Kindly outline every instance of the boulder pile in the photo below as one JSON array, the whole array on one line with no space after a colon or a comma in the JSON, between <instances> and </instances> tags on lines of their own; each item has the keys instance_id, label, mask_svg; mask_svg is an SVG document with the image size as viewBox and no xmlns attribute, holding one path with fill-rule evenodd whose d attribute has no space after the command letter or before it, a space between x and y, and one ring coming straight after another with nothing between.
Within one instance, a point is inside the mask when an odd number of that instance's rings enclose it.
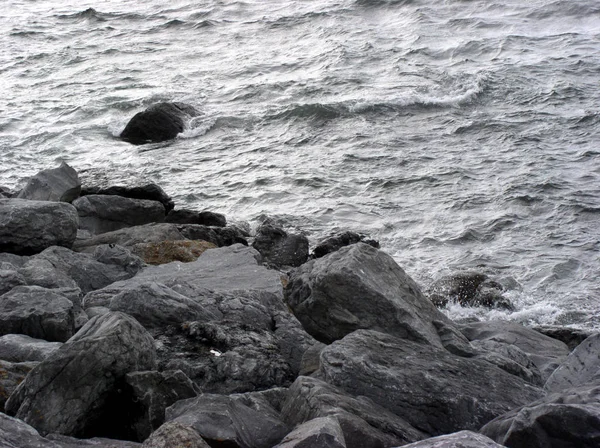
<instances>
[{"instance_id":1,"label":"boulder pile","mask_svg":"<svg viewBox=\"0 0 600 448\"><path fill-rule=\"evenodd\" d=\"M307 236L266 223L253 234L228 223L221 213L179 210L159 186L82 188L75 171L65 164L35 176L21 193L0 199L0 446L56 448L87 447L391 448L600 447L600 334L590 335L575 347L530 328L507 321L455 323L438 308L454 300L466 306L510 307L502 300L502 286L482 273L464 272L439 280L427 294L375 241L348 231L318 243L311 255ZM584 339L580 333L570 338L563 332L552 331L570 342Z\"/></svg>"}]
</instances>

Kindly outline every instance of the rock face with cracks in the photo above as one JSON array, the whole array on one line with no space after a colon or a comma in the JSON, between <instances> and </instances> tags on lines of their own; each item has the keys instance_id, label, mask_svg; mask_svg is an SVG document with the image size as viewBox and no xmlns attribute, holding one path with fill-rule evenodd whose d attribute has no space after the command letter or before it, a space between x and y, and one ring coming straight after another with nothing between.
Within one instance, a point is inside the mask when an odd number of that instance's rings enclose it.
<instances>
[{"instance_id":1,"label":"rock face with cracks","mask_svg":"<svg viewBox=\"0 0 600 448\"><path fill-rule=\"evenodd\" d=\"M33 426L42 434L57 433L79 437L106 436L102 431L109 431L125 439L128 434L119 418L119 405L115 400L120 383L128 372L154 369L156 365L156 354L152 338L135 319L118 312L103 315L90 320L82 329L58 350L41 362L27 377L7 401L6 411Z\"/></svg>"}]
</instances>

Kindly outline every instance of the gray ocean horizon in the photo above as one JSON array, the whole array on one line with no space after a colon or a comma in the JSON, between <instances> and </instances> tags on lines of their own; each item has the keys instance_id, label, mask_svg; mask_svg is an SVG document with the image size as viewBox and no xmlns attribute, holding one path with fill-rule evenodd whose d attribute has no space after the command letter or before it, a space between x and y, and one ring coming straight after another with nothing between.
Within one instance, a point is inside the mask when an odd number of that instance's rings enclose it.
<instances>
[{"instance_id":1,"label":"gray ocean horizon","mask_svg":"<svg viewBox=\"0 0 600 448\"><path fill-rule=\"evenodd\" d=\"M600 331L600 88L600 4L594 0L472 1L387 0L261 1L80 1L75 5L64 0L5 0L0 7L0 78L4 94L0 99L0 186L17 189L34 173L65 161L79 171L85 184L125 185L154 181L173 197L178 207L222 212L232 221L258 222L264 215L275 218L288 229L305 232L313 244L334 232L349 229L370 235L424 288L443 275L462 270L484 271L510 288L506 293L517 309L512 312L452 305L446 312L452 318L507 319L529 325L561 325ZM202 112L175 141L133 147L117 138L131 116L159 101L182 101Z\"/></svg>"}]
</instances>

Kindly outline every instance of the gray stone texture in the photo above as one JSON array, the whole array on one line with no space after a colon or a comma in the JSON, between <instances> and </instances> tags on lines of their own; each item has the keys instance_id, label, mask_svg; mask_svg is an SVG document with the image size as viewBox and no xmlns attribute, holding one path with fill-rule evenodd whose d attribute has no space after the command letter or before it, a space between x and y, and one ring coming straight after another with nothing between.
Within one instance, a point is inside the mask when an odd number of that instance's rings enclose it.
<instances>
[{"instance_id":1,"label":"gray stone texture","mask_svg":"<svg viewBox=\"0 0 600 448\"><path fill-rule=\"evenodd\" d=\"M81 189L81 183L77 172L64 161L58 168L52 169L48 169L41 171L34 176L30 178L26 185L18 194L16 198L40 201L52 201L71 202L79 196Z\"/></svg>"}]
</instances>

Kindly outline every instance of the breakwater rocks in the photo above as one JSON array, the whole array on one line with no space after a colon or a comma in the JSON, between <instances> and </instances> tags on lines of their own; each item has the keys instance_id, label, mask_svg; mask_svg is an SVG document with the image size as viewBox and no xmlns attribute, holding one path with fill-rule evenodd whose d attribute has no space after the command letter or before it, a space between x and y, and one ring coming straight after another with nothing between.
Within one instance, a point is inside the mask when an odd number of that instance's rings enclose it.
<instances>
[{"instance_id":1,"label":"breakwater rocks","mask_svg":"<svg viewBox=\"0 0 600 448\"><path fill-rule=\"evenodd\" d=\"M310 254L308 238L265 222L252 234L247 226L229 225L223 214L180 210L157 185L102 188L80 185L76 172L65 164L36 176L20 194L3 191L0 201L0 411L0 447L238 447L242 448L301 447L374 448L397 447L598 447L600 442L600 378L598 371L599 335L591 335L572 350L582 334L545 330L568 341L570 345L532 329L506 321L455 323L436 307L455 300L466 305L510 307L502 296L503 286L480 272L462 272L431 285L429 297L376 243L349 231L322 242Z\"/></svg>"}]
</instances>

